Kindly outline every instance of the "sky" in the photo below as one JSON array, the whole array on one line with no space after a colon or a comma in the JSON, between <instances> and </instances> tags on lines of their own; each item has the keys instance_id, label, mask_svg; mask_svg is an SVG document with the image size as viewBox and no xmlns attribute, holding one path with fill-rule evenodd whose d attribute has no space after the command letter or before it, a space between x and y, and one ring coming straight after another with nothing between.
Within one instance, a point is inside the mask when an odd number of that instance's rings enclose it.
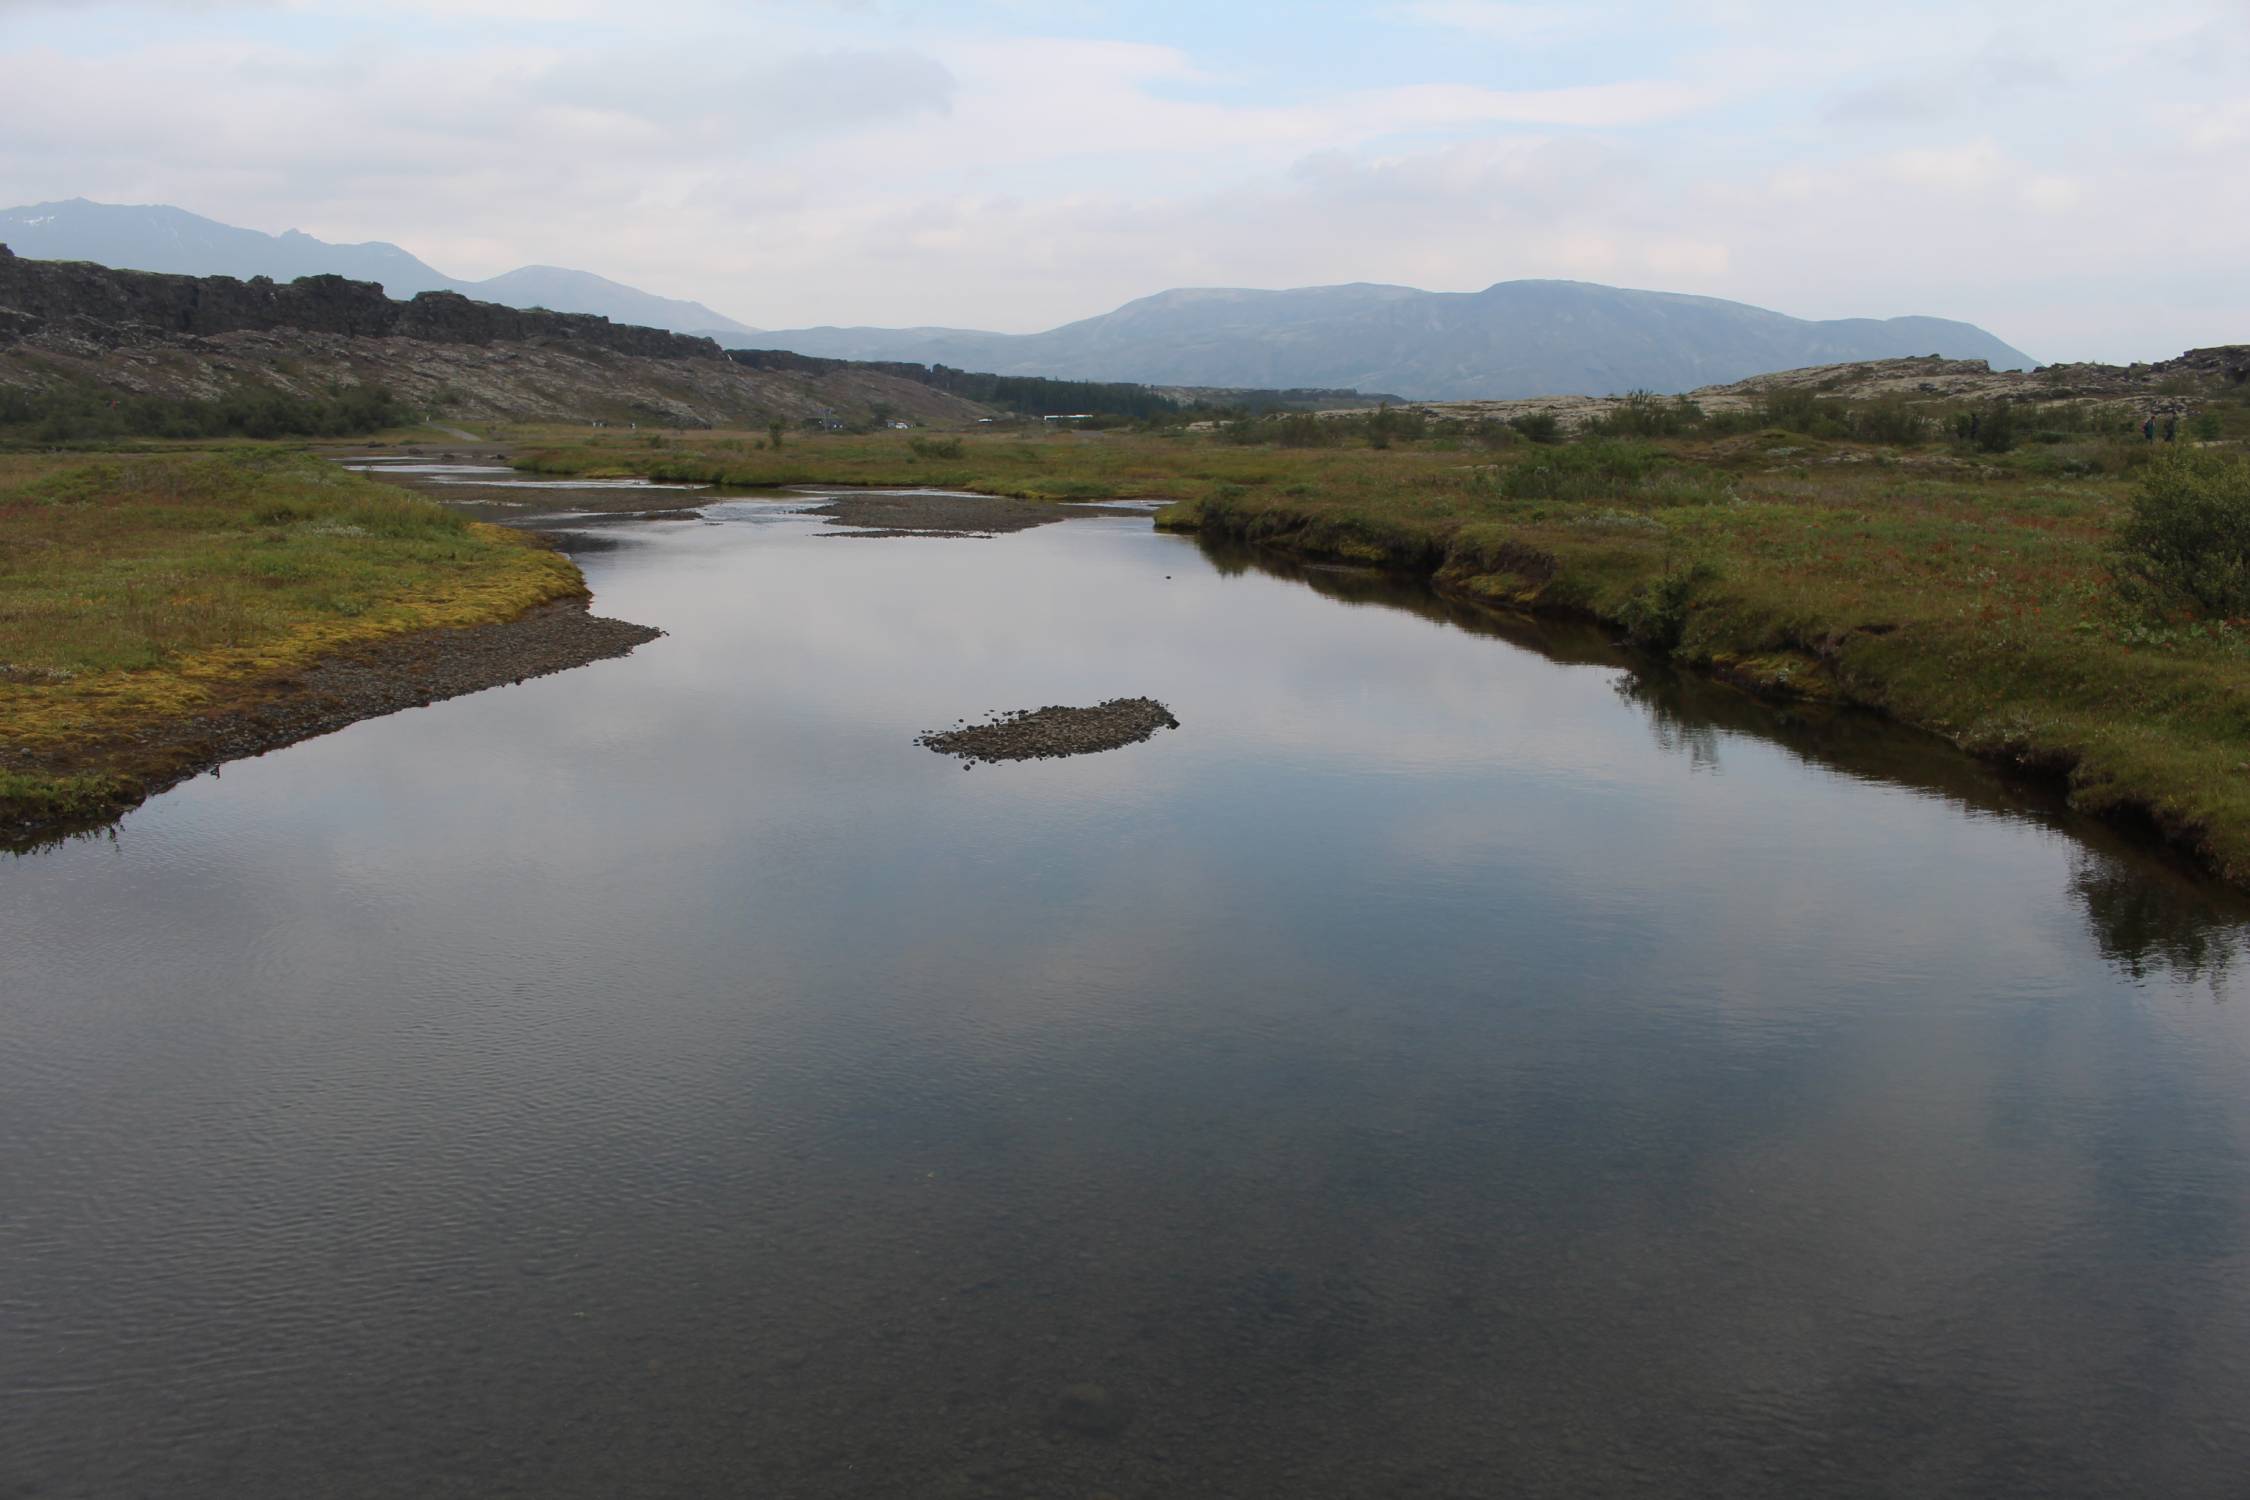
<instances>
[{"instance_id":1,"label":"sky","mask_svg":"<svg viewBox=\"0 0 2250 1500\"><path fill-rule=\"evenodd\" d=\"M532 262L586 269L769 329L829 323L1039 330L1181 285L1278 287L1374 280L1456 292L1520 277L1559 277L1735 298L1804 317L1934 315L1974 321L2043 361L2153 359L2250 335L2250 0L1911 0L1816 7L1797 0L1384 0L1361 4L639 0L0 0L0 207L66 198L171 204L236 225L399 244L450 275L479 278Z\"/></svg>"}]
</instances>

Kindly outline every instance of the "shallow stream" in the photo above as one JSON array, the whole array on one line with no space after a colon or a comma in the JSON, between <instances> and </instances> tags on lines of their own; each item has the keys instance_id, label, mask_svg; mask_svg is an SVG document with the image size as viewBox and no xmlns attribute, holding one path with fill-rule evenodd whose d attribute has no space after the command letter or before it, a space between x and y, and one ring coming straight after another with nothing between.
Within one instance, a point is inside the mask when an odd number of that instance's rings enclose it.
<instances>
[{"instance_id":1,"label":"shallow stream","mask_svg":"<svg viewBox=\"0 0 2250 1500\"><path fill-rule=\"evenodd\" d=\"M0 1496L754 1496L2239 1495L2250 1466L2250 1002L2243 906L1938 745L1850 716L1787 712L1634 669L1585 633L1502 628L1376 578L1204 550L1127 513L987 539L834 540L789 504L709 502L703 524L612 526L582 561L602 611L671 632L630 657L360 725L182 786L99 838L0 863ZM914 737L990 711L1145 695L1181 725L1109 754L964 769Z\"/></svg>"}]
</instances>

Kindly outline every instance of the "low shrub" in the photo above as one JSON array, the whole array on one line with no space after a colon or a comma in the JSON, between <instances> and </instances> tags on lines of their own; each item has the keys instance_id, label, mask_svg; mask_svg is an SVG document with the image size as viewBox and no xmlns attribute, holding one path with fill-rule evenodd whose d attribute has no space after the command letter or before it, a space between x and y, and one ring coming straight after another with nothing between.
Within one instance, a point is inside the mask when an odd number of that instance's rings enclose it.
<instances>
[{"instance_id":1,"label":"low shrub","mask_svg":"<svg viewBox=\"0 0 2250 1500\"><path fill-rule=\"evenodd\" d=\"M1974 443L1982 451L1996 453L2009 451L2017 444L2018 432L2014 405L2005 401L1995 401L1986 406L1981 413L1981 421L1975 424Z\"/></svg>"},{"instance_id":2,"label":"low shrub","mask_svg":"<svg viewBox=\"0 0 2250 1500\"><path fill-rule=\"evenodd\" d=\"M1332 447L1340 444L1347 430L1342 419L1325 419L1313 412L1291 412L1277 416L1272 422L1274 440L1283 447L1300 448Z\"/></svg>"},{"instance_id":3,"label":"low shrub","mask_svg":"<svg viewBox=\"0 0 2250 1500\"><path fill-rule=\"evenodd\" d=\"M2119 590L2129 602L2159 611L2187 610L2205 618L2234 619L2250 617L2250 460L2207 450L2167 452L2147 465L2118 539L2116 570Z\"/></svg>"},{"instance_id":4,"label":"low shrub","mask_svg":"<svg viewBox=\"0 0 2250 1500\"><path fill-rule=\"evenodd\" d=\"M1709 470L1681 464L1663 450L1643 443L1597 438L1567 445L1489 470L1479 481L1507 500L1578 503L1623 500L1658 506L1720 502L1726 497L1723 477Z\"/></svg>"},{"instance_id":5,"label":"low shrub","mask_svg":"<svg viewBox=\"0 0 2250 1500\"><path fill-rule=\"evenodd\" d=\"M1851 409L1847 419L1854 437L1865 441L1913 447L1927 439L1930 424L1928 418L1901 399L1893 397L1879 399Z\"/></svg>"},{"instance_id":6,"label":"low shrub","mask_svg":"<svg viewBox=\"0 0 2250 1500\"><path fill-rule=\"evenodd\" d=\"M1620 613L1628 637L1645 648L1668 652L1678 648L1684 637L1694 592L1703 583L1716 576L1715 570L1703 563L1673 564L1629 598Z\"/></svg>"},{"instance_id":7,"label":"low shrub","mask_svg":"<svg viewBox=\"0 0 2250 1500\"><path fill-rule=\"evenodd\" d=\"M1655 438L1679 435L1701 425L1706 417L1700 406L1683 396L1667 400L1645 390L1634 390L1625 397L1622 404L1586 426L1585 433L1618 438Z\"/></svg>"},{"instance_id":8,"label":"low shrub","mask_svg":"<svg viewBox=\"0 0 2250 1500\"><path fill-rule=\"evenodd\" d=\"M210 400L113 393L84 387L54 391L0 390L0 429L41 444L54 445L134 438L200 439L357 436L404 424L415 418L387 389L372 385L336 386L320 396L298 396L275 390L242 389Z\"/></svg>"},{"instance_id":9,"label":"low shrub","mask_svg":"<svg viewBox=\"0 0 2250 1500\"><path fill-rule=\"evenodd\" d=\"M1845 401L1821 398L1815 390L1801 387L1779 387L1764 392L1759 411L1758 425L1810 436L1843 437L1850 435Z\"/></svg>"}]
</instances>

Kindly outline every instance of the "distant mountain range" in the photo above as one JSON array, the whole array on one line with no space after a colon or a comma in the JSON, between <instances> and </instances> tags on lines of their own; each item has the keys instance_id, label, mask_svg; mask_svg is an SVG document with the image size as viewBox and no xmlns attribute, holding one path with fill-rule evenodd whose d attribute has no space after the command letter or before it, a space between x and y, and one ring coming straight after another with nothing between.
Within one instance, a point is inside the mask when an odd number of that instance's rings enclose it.
<instances>
[{"instance_id":1,"label":"distant mountain range","mask_svg":"<svg viewBox=\"0 0 2250 1500\"><path fill-rule=\"evenodd\" d=\"M948 328L812 328L759 332L697 303L660 297L583 271L533 265L479 282L450 278L391 243L334 245L295 231L276 236L229 226L173 207L107 205L75 200L0 211L0 241L29 258L88 260L116 268L286 280L322 272L381 283L394 298L440 288L511 306L598 314L619 322L712 336L728 347L753 346L837 359L939 363L973 371L1185 387L1338 388L1394 392L1411 399L1504 398L1649 390L1670 393L1806 366L1929 354L1985 360L1995 369L2027 369L2036 361L1973 324L1925 317L1812 321L1720 299L1553 280L1508 280L1474 293L1439 293L1367 283L1289 290L1177 289L1041 333L1014 335Z\"/></svg>"},{"instance_id":2,"label":"distant mountain range","mask_svg":"<svg viewBox=\"0 0 2250 1500\"><path fill-rule=\"evenodd\" d=\"M1504 281L1477 293L1436 293L1366 283L1290 290L1180 289L1140 299L1109 313L1036 334L1012 335L944 328L814 328L760 332L760 344L828 357L937 363L1004 374L1132 381L1168 386L1351 387L1431 400L1620 393L1635 388L1670 393L1803 366L1927 354L1987 360L1996 370L2030 368L2035 360L1972 324L1927 317L1809 321L1733 301L1566 281Z\"/></svg>"},{"instance_id":3,"label":"distant mountain range","mask_svg":"<svg viewBox=\"0 0 2250 1500\"><path fill-rule=\"evenodd\" d=\"M0 242L28 259L90 261L114 268L245 279L261 275L282 281L324 273L381 284L392 297L409 298L426 290L447 290L512 307L596 314L618 322L738 341L752 330L697 302L661 297L581 270L529 265L480 282L447 276L396 245L382 242L334 245L293 229L278 236L231 226L171 206L102 204L80 199L0 210Z\"/></svg>"}]
</instances>

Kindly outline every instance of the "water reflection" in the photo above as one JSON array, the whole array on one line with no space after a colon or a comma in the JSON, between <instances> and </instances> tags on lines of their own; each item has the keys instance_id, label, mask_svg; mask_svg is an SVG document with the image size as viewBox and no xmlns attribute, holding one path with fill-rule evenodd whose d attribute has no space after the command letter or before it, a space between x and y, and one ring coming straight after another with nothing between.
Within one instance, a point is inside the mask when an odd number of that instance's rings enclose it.
<instances>
[{"instance_id":1,"label":"water reflection","mask_svg":"<svg viewBox=\"0 0 2250 1500\"><path fill-rule=\"evenodd\" d=\"M1684 755L1695 769L1714 773L1720 770L1720 730L1714 719L1692 715L1683 704L1685 695L1677 675L1655 665L1630 667L1615 678L1614 687L1621 699L1645 709L1655 743L1664 753Z\"/></svg>"},{"instance_id":2,"label":"water reflection","mask_svg":"<svg viewBox=\"0 0 2250 1500\"><path fill-rule=\"evenodd\" d=\"M2075 858L2070 891L2086 910L2090 929L2103 956L2136 979L2162 974L2180 981L2208 979L2214 998L2225 999L2224 981L2241 954L2248 929L2237 903L2224 893L2144 859L2131 860L2088 847Z\"/></svg>"},{"instance_id":3,"label":"water reflection","mask_svg":"<svg viewBox=\"0 0 2250 1500\"><path fill-rule=\"evenodd\" d=\"M1645 711L1655 745L1699 771L1718 772L1726 736L1743 736L1777 744L1806 761L1853 777L1913 788L1971 812L2028 821L2060 832L2078 844L2067 886L2101 955L2130 978L2207 981L2216 997L2250 937L2250 898L2193 873L2126 830L2073 813L2053 782L1983 764L1938 739L1861 711L1816 703L1772 704L1635 654L1592 626L1506 615L1372 569L1309 564L1258 548L1201 538L1198 544L1224 577L1253 572L1292 580L1347 604L1400 610L1476 634L1494 636L1563 664L1615 666L1617 697Z\"/></svg>"},{"instance_id":4,"label":"water reflection","mask_svg":"<svg viewBox=\"0 0 2250 1500\"><path fill-rule=\"evenodd\" d=\"M1595 632L1513 625L1358 574L1223 573L1143 520L1076 521L986 542L820 540L821 523L727 503L707 525L618 525L585 567L602 610L671 632L632 657L378 721L201 779L135 813L117 835L0 867L0 1495L997 1497L1984 1494L2238 1496L2246 1458L2250 1015L2130 970L2245 982L2211 958L2233 915L2130 889L2140 854L1931 743L1856 715L1782 714L1707 684L1640 673ZM1141 692L1169 703L1183 726L1124 752L958 773L911 737L958 714ZM2097 900L2067 888L2090 850L2109 862Z\"/></svg>"}]
</instances>

